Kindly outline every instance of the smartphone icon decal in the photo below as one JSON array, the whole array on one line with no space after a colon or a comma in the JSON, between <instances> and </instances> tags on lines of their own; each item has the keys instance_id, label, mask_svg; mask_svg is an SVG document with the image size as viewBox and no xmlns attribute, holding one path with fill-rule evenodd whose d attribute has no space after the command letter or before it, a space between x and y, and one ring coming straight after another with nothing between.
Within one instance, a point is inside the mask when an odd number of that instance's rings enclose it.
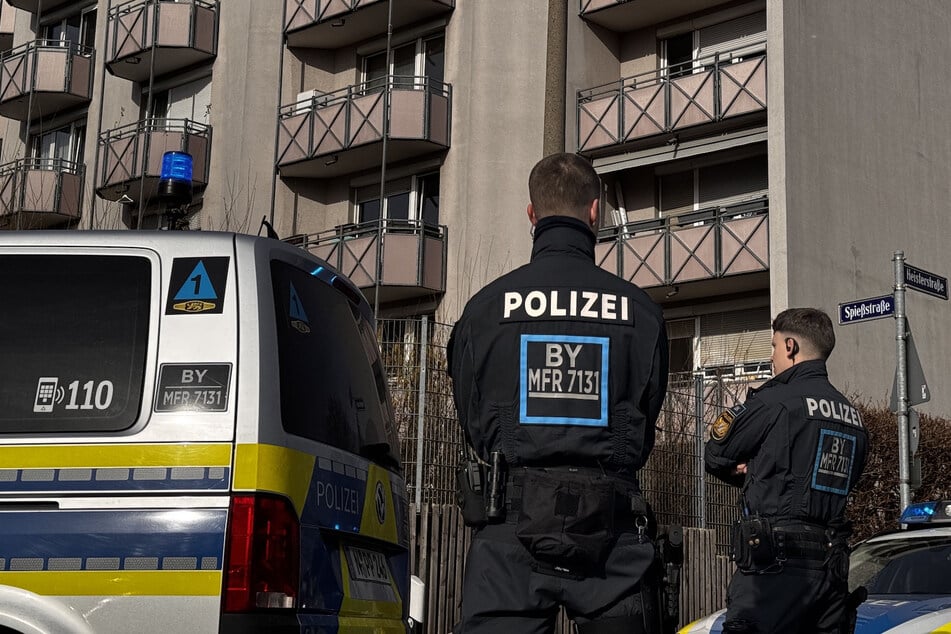
<instances>
[{"instance_id":1,"label":"smartphone icon decal","mask_svg":"<svg viewBox=\"0 0 951 634\"><path fill-rule=\"evenodd\" d=\"M39 377L33 411L37 413L48 413L53 411L58 383L58 377Z\"/></svg>"}]
</instances>

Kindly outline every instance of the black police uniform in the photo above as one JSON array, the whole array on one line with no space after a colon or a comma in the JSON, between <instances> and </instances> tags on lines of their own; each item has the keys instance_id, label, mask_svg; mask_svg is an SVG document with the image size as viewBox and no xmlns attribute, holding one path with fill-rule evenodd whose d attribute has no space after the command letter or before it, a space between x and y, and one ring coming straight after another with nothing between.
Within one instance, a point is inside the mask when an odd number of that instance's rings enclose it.
<instances>
[{"instance_id":1,"label":"black police uniform","mask_svg":"<svg viewBox=\"0 0 951 634\"><path fill-rule=\"evenodd\" d=\"M581 220L552 215L537 222L531 262L486 286L470 300L454 329L447 349L456 405L467 440L483 462L501 454L508 466L504 516L479 522L467 559L462 605L464 634L516 632L529 634L551 632L560 603L586 632L609 632L602 627L610 623L636 634L644 619L639 582L653 561L654 549L643 522L650 514L635 478L653 448L656 421L667 389L668 343L661 309L640 289L594 264L594 235Z\"/></svg>"},{"instance_id":2,"label":"black police uniform","mask_svg":"<svg viewBox=\"0 0 951 634\"><path fill-rule=\"evenodd\" d=\"M853 631L855 614L847 586L849 525L844 516L847 497L863 471L869 439L858 411L829 382L824 360L809 360L792 366L759 388L750 390L747 401L722 413L711 428L711 437L705 448L706 470L719 478L742 486L742 520L734 527L732 550L738 569L729 585L725 632L793 633L840 633ZM737 463L747 463L746 477L732 475Z\"/></svg>"}]
</instances>

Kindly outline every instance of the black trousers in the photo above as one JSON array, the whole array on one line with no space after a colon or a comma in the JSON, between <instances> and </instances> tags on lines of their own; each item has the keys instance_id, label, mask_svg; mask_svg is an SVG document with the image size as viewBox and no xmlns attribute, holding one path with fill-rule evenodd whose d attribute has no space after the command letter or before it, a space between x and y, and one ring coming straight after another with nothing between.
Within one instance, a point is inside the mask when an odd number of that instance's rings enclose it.
<instances>
[{"instance_id":1,"label":"black trousers","mask_svg":"<svg viewBox=\"0 0 951 634\"><path fill-rule=\"evenodd\" d=\"M755 634L796 634L808 632L818 634L851 634L854 621L854 609L847 606L848 586L848 552L838 548L828 561L789 560L779 572L763 574L735 572L728 589L724 632Z\"/></svg>"},{"instance_id":2,"label":"black trousers","mask_svg":"<svg viewBox=\"0 0 951 634\"><path fill-rule=\"evenodd\" d=\"M463 589L461 625L452 634L553 634L559 606L564 606L569 617L580 625L593 621L625 616L636 616L642 620L645 608L641 595L641 583L654 558L654 546L648 539L633 532L622 533L608 557L603 575L577 579L540 568L516 536L514 523L505 523L478 528L473 538L467 558ZM650 614L657 610L656 606L647 605Z\"/></svg>"}]
</instances>

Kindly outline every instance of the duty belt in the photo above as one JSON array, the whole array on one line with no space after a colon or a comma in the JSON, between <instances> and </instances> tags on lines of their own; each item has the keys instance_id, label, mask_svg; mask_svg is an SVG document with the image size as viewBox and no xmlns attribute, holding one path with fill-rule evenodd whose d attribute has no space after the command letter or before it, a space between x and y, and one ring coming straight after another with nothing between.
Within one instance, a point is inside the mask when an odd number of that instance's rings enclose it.
<instances>
[{"instance_id":1,"label":"duty belt","mask_svg":"<svg viewBox=\"0 0 951 634\"><path fill-rule=\"evenodd\" d=\"M787 521L773 527L773 534L778 558L788 560L800 560L821 561L825 560L832 548L840 543L845 543L844 539L840 539L832 529L814 523L795 521Z\"/></svg>"},{"instance_id":2,"label":"duty belt","mask_svg":"<svg viewBox=\"0 0 951 634\"><path fill-rule=\"evenodd\" d=\"M516 523L521 510L523 484L526 473L534 469L555 473L562 471L604 477L615 481L615 529L622 531L635 531L641 528L646 528L649 509L646 501L641 494L637 478L614 473L606 473L600 469L588 467L525 467L510 469L506 486L505 523Z\"/></svg>"}]
</instances>

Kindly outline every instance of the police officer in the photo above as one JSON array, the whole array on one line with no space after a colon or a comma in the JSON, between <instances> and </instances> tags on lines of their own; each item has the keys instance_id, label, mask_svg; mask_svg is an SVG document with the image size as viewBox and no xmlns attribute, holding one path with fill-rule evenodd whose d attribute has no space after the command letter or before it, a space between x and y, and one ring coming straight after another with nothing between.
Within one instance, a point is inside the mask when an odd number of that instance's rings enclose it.
<instances>
[{"instance_id":1,"label":"police officer","mask_svg":"<svg viewBox=\"0 0 951 634\"><path fill-rule=\"evenodd\" d=\"M468 443L478 458L460 470L460 501L467 523L477 528L468 554L463 589L461 633L466 634L499 633L541 634L553 631L559 604L564 606L583 634L622 632L632 634L655 631L651 624L658 614L645 576L654 559L649 512L635 477L653 448L656 420L666 393L669 346L661 310L642 290L601 269L593 261L601 182L587 160L566 152L545 157L530 171L528 213L535 235L531 262L487 285L470 300L452 332L448 352L456 406Z\"/></svg>"},{"instance_id":2,"label":"police officer","mask_svg":"<svg viewBox=\"0 0 951 634\"><path fill-rule=\"evenodd\" d=\"M869 440L859 412L828 380L826 361L835 344L832 322L824 312L810 308L795 308L781 312L772 323L772 358L774 377L758 389L751 389L745 402L723 412L712 425L705 451L706 470L720 479L742 487L742 518L733 529L732 550L737 569L729 587L724 632L791 633L852 633L858 596L847 594L849 524L845 518L846 497L855 486L863 470Z\"/></svg>"}]
</instances>

